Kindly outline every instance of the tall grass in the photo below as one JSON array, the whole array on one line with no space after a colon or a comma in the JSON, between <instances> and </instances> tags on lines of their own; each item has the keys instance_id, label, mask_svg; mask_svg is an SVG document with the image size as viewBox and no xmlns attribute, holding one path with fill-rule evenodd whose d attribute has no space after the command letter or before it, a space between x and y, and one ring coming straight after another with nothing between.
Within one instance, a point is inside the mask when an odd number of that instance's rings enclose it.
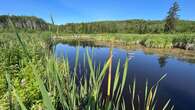
<instances>
[{"instance_id":1,"label":"tall grass","mask_svg":"<svg viewBox=\"0 0 195 110\"><path fill-rule=\"evenodd\" d=\"M77 110L84 109L88 110L93 109L100 110L104 109L109 110L127 109L128 102L124 100L123 94L127 79L128 61L127 57L124 66L123 75L121 75L119 70L122 64L119 59L116 71L114 78L113 86L112 88L110 80L108 84L109 85L108 92L109 100L106 98L102 98L103 94L101 88L106 74L108 70L112 65L112 50L110 56L107 60L102 69L95 69L94 66L93 60L88 51L88 48L86 51L86 58L84 58L88 61L83 63L89 66L90 71L83 74L80 79L77 72L79 53L78 48L76 53L74 70L73 72L70 70L68 57L63 59L60 61L52 55L48 55L45 51L39 51L44 49L43 42L42 40L38 39L33 42L27 38L22 37L19 33L16 32L17 40L19 45L14 45L8 50L3 50L3 52L9 51L12 52L12 48L17 48L21 51L17 54L22 58L17 59L19 67L19 70L15 72L11 71L7 74L5 74L5 79L4 84L7 84L7 87L3 93L0 97L5 97L11 101L0 100L0 102L8 103L10 107L3 107L7 109L20 109L24 110L29 109L35 110L40 109L55 110L59 109L68 110ZM165 74L160 80L155 83L153 87L148 87L148 83L146 83L145 92L145 97L141 97L137 94L136 87L136 80L134 80L132 85L129 85L129 93L132 97L130 101L131 103L131 108L134 110L141 108L146 109L144 110L159 109L159 108L155 106L157 100L156 96L160 81L165 78ZM168 100L161 109L166 110L170 105L170 100ZM4 73L9 71L7 70L12 67L8 67L3 70ZM2 56L6 57L8 55L4 53ZM0 103L0 108L8 105L1 105ZM8 60L6 60L2 63L7 63ZM120 76L123 79L120 82ZM28 42L28 45L24 44ZM37 46L41 46L38 49ZM2 66L8 66L3 64ZM12 63L8 64L11 65Z\"/></svg>"},{"instance_id":2,"label":"tall grass","mask_svg":"<svg viewBox=\"0 0 195 110\"><path fill-rule=\"evenodd\" d=\"M109 56L111 60L110 61L109 67L108 78L108 85L107 88L108 86L107 91L107 96L109 97L111 93L111 80L112 66L112 47L110 50L110 55Z\"/></svg>"}]
</instances>

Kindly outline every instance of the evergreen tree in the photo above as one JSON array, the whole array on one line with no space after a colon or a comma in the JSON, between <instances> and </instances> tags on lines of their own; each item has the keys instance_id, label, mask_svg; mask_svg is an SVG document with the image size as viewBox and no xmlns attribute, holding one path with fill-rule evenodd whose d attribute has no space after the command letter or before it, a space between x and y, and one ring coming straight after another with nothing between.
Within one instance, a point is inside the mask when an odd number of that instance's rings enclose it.
<instances>
[{"instance_id":1,"label":"evergreen tree","mask_svg":"<svg viewBox=\"0 0 195 110\"><path fill-rule=\"evenodd\" d=\"M177 23L178 18L179 4L176 2L174 2L173 6L169 9L168 13L168 17L167 15L165 22L166 21L164 29L165 32L170 32L175 31L176 25L176 21Z\"/></svg>"}]
</instances>

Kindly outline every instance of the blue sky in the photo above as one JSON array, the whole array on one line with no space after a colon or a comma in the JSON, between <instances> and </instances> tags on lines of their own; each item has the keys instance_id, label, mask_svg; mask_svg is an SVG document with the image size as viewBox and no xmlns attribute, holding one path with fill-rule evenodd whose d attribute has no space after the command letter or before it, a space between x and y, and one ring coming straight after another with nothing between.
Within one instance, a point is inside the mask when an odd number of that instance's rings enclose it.
<instances>
[{"instance_id":1,"label":"blue sky","mask_svg":"<svg viewBox=\"0 0 195 110\"><path fill-rule=\"evenodd\" d=\"M19 15L29 15L36 16L40 17L49 22L50 22L50 14L52 15L56 24L61 24L73 22L85 22L105 20L113 20L136 19L141 19L160 20L164 19L166 15L169 8L175 0L0 0L0 15L10 14ZM181 11L179 12L180 16L181 19L194 20L195 20L195 0L177 0L180 6Z\"/></svg>"}]
</instances>

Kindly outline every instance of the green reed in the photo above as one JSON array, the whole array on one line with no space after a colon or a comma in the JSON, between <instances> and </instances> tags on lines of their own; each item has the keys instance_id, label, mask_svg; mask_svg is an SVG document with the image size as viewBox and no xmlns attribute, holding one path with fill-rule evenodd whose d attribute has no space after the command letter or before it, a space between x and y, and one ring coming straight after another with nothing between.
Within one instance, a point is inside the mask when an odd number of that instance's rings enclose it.
<instances>
[{"instance_id":1,"label":"green reed","mask_svg":"<svg viewBox=\"0 0 195 110\"><path fill-rule=\"evenodd\" d=\"M16 48L22 49L22 52L17 54L23 54L19 64L19 69L15 76L11 74L6 75L6 82L8 86L7 90L10 95L10 102L5 102L11 104L9 105L13 107L8 107L8 109L14 109L15 106L19 105L21 110L32 109L44 109L51 110L62 109L66 110L85 109L89 110L92 109L102 110L100 109L116 110L121 109L125 110L129 102L125 102L123 95L124 90L126 83L127 78L128 62L127 57L124 64L124 67L122 75L119 70L122 64L119 59L117 66L113 84L113 90L110 86L110 100L104 99L102 96L103 94L101 90L101 87L106 74L110 66L112 58L108 58L102 69L101 69L99 65L98 69L94 68L94 63L92 58L89 53L88 48L86 51L86 58L87 62L85 62L89 67L90 71L83 75L80 80L76 70L78 66L79 62L79 49L77 49L76 53L74 71L70 71L70 65L67 57L60 61L52 55L44 54L36 56L42 52L38 50L45 49L40 45L44 42L38 39L32 43L31 41L26 42L30 45L24 45L24 41L26 41L26 38L20 36L20 34L16 34L18 38L20 44L22 48L18 47ZM130 99L130 103L133 110L136 110L140 108L144 108L146 110L157 109L156 105L157 97L157 92L159 85L160 81L166 77L166 73L165 75L151 87L148 87L148 81L146 82L145 93L145 97L140 97L136 89L136 83L138 80L134 80L132 85L129 85L129 94L133 97ZM170 104L170 99L163 106L162 110L169 108ZM23 84L17 85L19 79L29 79ZM35 98L29 98L28 93L33 91L32 95L36 93ZM26 98L28 98L32 104L28 106ZM24 87L28 88L30 90L25 91ZM22 95L21 92L25 92L23 93L27 95ZM11 50L6 50L11 52ZM10 81L10 76L12 78ZM89 74L89 77L86 75ZM174 106L171 107L174 109ZM120 78L122 79L120 82ZM135 105L139 105L138 107ZM41 95L41 97L38 96Z\"/></svg>"}]
</instances>

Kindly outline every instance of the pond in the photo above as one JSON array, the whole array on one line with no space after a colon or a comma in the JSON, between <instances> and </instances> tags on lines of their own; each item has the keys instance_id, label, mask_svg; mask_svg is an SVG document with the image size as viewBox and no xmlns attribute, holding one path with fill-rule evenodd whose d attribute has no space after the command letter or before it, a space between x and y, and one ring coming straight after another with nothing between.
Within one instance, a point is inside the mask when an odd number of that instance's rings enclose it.
<instances>
[{"instance_id":1,"label":"pond","mask_svg":"<svg viewBox=\"0 0 195 110\"><path fill-rule=\"evenodd\" d=\"M158 99L157 106L161 106L167 102L167 100L171 99L171 104L174 105L176 110L195 110L195 57L191 54L187 57L185 51L178 52L174 52L178 54L171 54L174 50L170 52L165 52L160 50L156 51L153 51L149 49L139 49L137 48L129 49L113 47L112 75L114 76L118 61L120 60L122 65L125 63L125 59L129 57L128 67L128 71L126 83L124 90L123 95L125 99L126 103L128 103L129 95L129 89L128 85L133 83L133 79L136 79L136 92L142 96L144 92L146 80L148 80L149 85L151 86L157 81L165 74L167 74L166 78L161 81L158 89L157 96ZM79 64L78 68L80 68L78 74L82 74L90 69L85 67L83 71L84 65L84 56L86 56L86 49L88 49L90 56L92 56L93 61L96 66L100 63L101 68L108 58L109 54L109 47L99 45L88 44L90 45L82 44L78 45L74 43L57 43L54 47L54 53L56 57L60 58L64 58L68 56L70 67L73 71L76 54L77 47L79 50ZM106 76L102 86L103 96L106 95L107 85L107 76ZM123 65L120 69L122 76ZM112 77L112 84L114 78ZM126 105L130 105L130 103Z\"/></svg>"}]
</instances>

